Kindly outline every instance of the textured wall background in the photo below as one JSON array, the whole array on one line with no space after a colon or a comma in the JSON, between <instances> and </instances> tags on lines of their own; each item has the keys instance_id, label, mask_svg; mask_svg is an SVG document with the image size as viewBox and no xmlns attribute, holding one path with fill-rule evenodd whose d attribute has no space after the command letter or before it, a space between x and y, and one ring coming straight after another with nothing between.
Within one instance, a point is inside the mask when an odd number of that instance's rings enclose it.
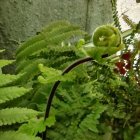
<instances>
[{"instance_id":1,"label":"textured wall background","mask_svg":"<svg viewBox=\"0 0 140 140\"><path fill-rule=\"evenodd\" d=\"M69 22L75 23L81 26L81 28L82 28L90 33L98 26L102 24L109 23L112 21L111 3L110 0L0 0L0 48L6 48L7 51L5 55L6 57L11 58L13 55L15 50L18 46L18 43L24 41L29 37L35 34L44 26L52 21L61 19L65 19L71 21Z\"/></svg>"}]
</instances>

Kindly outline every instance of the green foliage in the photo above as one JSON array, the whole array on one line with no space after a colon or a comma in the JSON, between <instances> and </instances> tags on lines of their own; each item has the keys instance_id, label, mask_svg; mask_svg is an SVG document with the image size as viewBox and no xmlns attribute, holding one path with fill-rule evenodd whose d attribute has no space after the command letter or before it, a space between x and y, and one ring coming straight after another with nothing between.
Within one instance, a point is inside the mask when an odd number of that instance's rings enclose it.
<instances>
[{"instance_id":1,"label":"green foliage","mask_svg":"<svg viewBox=\"0 0 140 140\"><path fill-rule=\"evenodd\" d=\"M10 87L4 87L0 88L0 104L3 103L5 103L6 102L14 99L24 95L31 90L21 87L12 86Z\"/></svg>"},{"instance_id":2,"label":"green foliage","mask_svg":"<svg viewBox=\"0 0 140 140\"><path fill-rule=\"evenodd\" d=\"M43 76L39 76L38 79L39 82L43 84L52 83L53 83L57 81L72 81L75 77L74 73L71 73L73 72L64 75L63 77L62 72L63 71L52 68L45 67L41 64L39 64L39 68Z\"/></svg>"},{"instance_id":3,"label":"green foliage","mask_svg":"<svg viewBox=\"0 0 140 140\"><path fill-rule=\"evenodd\" d=\"M19 128L18 132L34 136L44 131L47 125L47 140L58 140L62 139L69 140L73 139L78 140L82 139L85 140L113 140L133 138L138 137L139 133L133 133L133 130L137 129L135 126L139 121L136 114L139 104L139 96L138 94L140 90L136 83L130 75L129 81L126 77L122 77L114 73L115 63L119 58L114 55L117 51L121 50L125 47L123 40L133 32L121 34L119 30L111 25L104 25L96 29L92 39L94 41L87 45L88 39L86 43L83 35L83 31L67 22L59 21L60 22L53 23L48 26L37 35L21 45L17 51L16 58L17 56L17 74L23 74L19 80L22 84L34 88L31 92L31 96L25 105L42 112L44 112L49 95L52 88L52 83L58 81L62 81L56 92L51 108L50 117L55 116L56 121L53 119L49 121L49 117L45 122L42 118L34 118L28 121L28 123L23 125ZM71 72L62 76L63 70L79 58L87 57L85 56L91 56L94 60L89 63L78 66ZM110 56L106 58L103 58L104 55ZM132 127L132 131L128 130ZM79 40L82 36L83 39ZM46 123L47 120L50 124ZM116 26L118 26L117 22Z\"/></svg>"},{"instance_id":4,"label":"green foliage","mask_svg":"<svg viewBox=\"0 0 140 140\"><path fill-rule=\"evenodd\" d=\"M27 88L23 87L20 86L20 83L16 82L20 79L20 77L24 75L15 75L5 74L1 73L0 76L0 115L0 127L1 129L5 127L5 130L7 129L8 130L8 126L13 125L18 123L22 123L26 122L32 118L34 118L40 114L39 112L32 109L18 107L18 106L16 103L17 100L21 100L19 98L23 96L24 96L31 91L31 88ZM24 139L29 140L27 139L34 140L39 140L39 138L31 136L29 136L25 134L12 131L5 131L4 132L0 132L0 139L11 140L20 140ZM0 60L0 65L1 69L2 67L12 63L15 62L12 60ZM16 104L13 104L14 107L10 107L12 106L12 101ZM11 126L10 130L14 130L14 126L13 129ZM7 104L10 103L10 106ZM2 52L1 50L0 52Z\"/></svg>"},{"instance_id":5,"label":"green foliage","mask_svg":"<svg viewBox=\"0 0 140 140\"><path fill-rule=\"evenodd\" d=\"M96 29L92 37L92 41L84 39L85 32L79 29L79 27L72 25L68 22L62 21L55 22L46 27L37 35L31 38L22 44L21 44L16 53L16 64L17 66L16 71L17 75L10 75L0 74L0 94L1 100L0 123L3 128L14 124L19 123L16 129L11 126L9 130L17 130L16 132L10 131L0 133L0 139L10 139L14 140L19 139L29 139L38 140L39 138L35 136L43 132L47 127L47 139L52 140L120 140L139 139L139 113L140 100L139 93L140 89L133 75L130 74L128 77L114 73L116 59L118 61L119 57L116 57L116 52L124 49L125 45L123 41L126 37L131 35L133 29L129 32L122 33L116 27L120 27L116 17L115 26L109 25L104 25ZM53 83L61 80L61 83L56 91L49 116L46 120L41 116L47 112L45 112L46 102L49 98L49 95L53 85ZM76 60L84 57L89 57L94 60L88 63L80 65L74 68L72 72L66 74L62 73ZM116 1L111 1L114 5L114 16L117 16L116 7ZM2 66L9 64L9 61L5 62ZM17 100L21 101L20 103L16 103ZM23 101L19 99L23 97Z\"/></svg>"},{"instance_id":6,"label":"green foliage","mask_svg":"<svg viewBox=\"0 0 140 140\"><path fill-rule=\"evenodd\" d=\"M44 119L42 118L39 119L35 118L31 119L28 123L23 125L19 128L18 132L23 133L30 135L32 135L36 136L38 133L39 132L40 133L44 131L45 131L46 126L50 127L54 125L55 121L55 117L53 116L50 117L44 121Z\"/></svg>"},{"instance_id":7,"label":"green foliage","mask_svg":"<svg viewBox=\"0 0 140 140\"><path fill-rule=\"evenodd\" d=\"M0 68L1 68L14 62L14 60L0 60Z\"/></svg>"},{"instance_id":8,"label":"green foliage","mask_svg":"<svg viewBox=\"0 0 140 140\"><path fill-rule=\"evenodd\" d=\"M42 140L38 137L30 136L26 134L20 133L18 133L14 131L8 131L6 132L0 132L0 139L3 140Z\"/></svg>"},{"instance_id":9,"label":"green foliage","mask_svg":"<svg viewBox=\"0 0 140 140\"><path fill-rule=\"evenodd\" d=\"M0 81L0 87L8 85L14 83L12 82L16 82L16 80L22 75L16 75L4 74L0 74L0 79L1 83Z\"/></svg>"},{"instance_id":10,"label":"green foliage","mask_svg":"<svg viewBox=\"0 0 140 140\"><path fill-rule=\"evenodd\" d=\"M14 107L16 108L11 108L1 109L0 112L1 116L0 117L0 126L5 125L10 125L16 123L21 123L25 122L30 119L38 115L39 114L38 112L31 109L22 108L18 108Z\"/></svg>"},{"instance_id":11,"label":"green foliage","mask_svg":"<svg viewBox=\"0 0 140 140\"><path fill-rule=\"evenodd\" d=\"M112 12L114 23L115 26L118 27L118 28L121 32L121 27L118 15L117 6L117 0L111 0L112 6Z\"/></svg>"},{"instance_id":12,"label":"green foliage","mask_svg":"<svg viewBox=\"0 0 140 140\"><path fill-rule=\"evenodd\" d=\"M30 81L39 74L39 70L37 66L41 63L47 66L54 66L58 65L59 67L65 63L69 61L75 60L77 57L75 53L75 47L73 46L78 38L79 38L84 35L85 35L85 32L79 29L79 27L70 24L70 23L63 21L58 21L60 22L53 23L48 26L44 29L42 31L40 34L30 39L26 42L22 44L21 45L17 51L16 55L17 63L17 72L20 73L25 73L23 77L22 76L20 80L23 84L29 81ZM69 47L69 42L71 42ZM63 46L67 46L68 47L63 47Z\"/></svg>"}]
</instances>

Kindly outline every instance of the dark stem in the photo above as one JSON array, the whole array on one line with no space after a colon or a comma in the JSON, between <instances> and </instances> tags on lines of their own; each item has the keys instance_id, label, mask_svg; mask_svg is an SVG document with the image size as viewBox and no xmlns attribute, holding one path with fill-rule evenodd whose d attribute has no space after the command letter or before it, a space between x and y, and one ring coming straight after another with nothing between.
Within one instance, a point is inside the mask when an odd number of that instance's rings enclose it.
<instances>
[{"instance_id":1,"label":"dark stem","mask_svg":"<svg viewBox=\"0 0 140 140\"><path fill-rule=\"evenodd\" d=\"M49 97L48 100L45 113L44 120L46 120L49 116L49 114L52 102L54 96L57 88L59 85L61 81L56 81L55 84L54 84ZM93 58L91 57L85 57L87 58L83 58L76 61L65 69L62 74L63 75L67 73L77 66L86 62L93 60ZM46 140L46 134L47 126L46 128L42 135L42 140Z\"/></svg>"}]
</instances>

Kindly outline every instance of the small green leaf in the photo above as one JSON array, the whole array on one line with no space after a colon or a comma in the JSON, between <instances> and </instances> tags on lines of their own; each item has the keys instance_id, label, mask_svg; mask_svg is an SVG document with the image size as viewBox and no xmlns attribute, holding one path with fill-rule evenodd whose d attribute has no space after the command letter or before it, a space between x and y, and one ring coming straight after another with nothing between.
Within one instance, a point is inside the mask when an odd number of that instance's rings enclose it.
<instances>
[{"instance_id":1,"label":"small green leaf","mask_svg":"<svg viewBox=\"0 0 140 140\"><path fill-rule=\"evenodd\" d=\"M28 135L23 133L19 133L14 131L8 131L6 132L0 132L0 140L41 140L41 138Z\"/></svg>"},{"instance_id":2,"label":"small green leaf","mask_svg":"<svg viewBox=\"0 0 140 140\"><path fill-rule=\"evenodd\" d=\"M27 124L23 124L19 129L18 131L21 133L25 133L31 135L35 135L33 136L37 135L38 131L40 133L44 131L45 131L46 126L51 127L53 124L54 126L55 121L55 117L53 116L49 116L51 117L47 118L44 122L44 118L43 118L38 119L36 118L29 120Z\"/></svg>"},{"instance_id":3,"label":"small green leaf","mask_svg":"<svg viewBox=\"0 0 140 140\"><path fill-rule=\"evenodd\" d=\"M30 119L35 117L40 114L39 113L39 112L36 111L31 109L24 108L20 108L14 107L16 108L8 108L0 110L0 126L5 125L9 125L17 123L21 123L26 122Z\"/></svg>"},{"instance_id":4,"label":"small green leaf","mask_svg":"<svg viewBox=\"0 0 140 140\"><path fill-rule=\"evenodd\" d=\"M16 61L14 60L0 60L0 68L10 64Z\"/></svg>"}]
</instances>

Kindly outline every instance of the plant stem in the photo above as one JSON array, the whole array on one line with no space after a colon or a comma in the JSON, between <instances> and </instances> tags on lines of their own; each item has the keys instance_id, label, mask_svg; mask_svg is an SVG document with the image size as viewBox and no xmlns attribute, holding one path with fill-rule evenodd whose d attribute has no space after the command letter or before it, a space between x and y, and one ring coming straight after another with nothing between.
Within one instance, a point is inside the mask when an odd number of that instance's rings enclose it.
<instances>
[{"instance_id":1,"label":"plant stem","mask_svg":"<svg viewBox=\"0 0 140 140\"><path fill-rule=\"evenodd\" d=\"M56 81L53 86L49 97L47 103L45 114L44 119L45 121L49 116L49 114L51 106L53 99L54 96L58 86L59 86L59 85L61 81ZM66 74L67 73L77 66L86 62L93 60L93 58L91 57L85 57L87 58L83 58L76 61L69 66L63 71L62 75ZM42 135L42 140L46 140L46 134L47 126L46 128Z\"/></svg>"}]
</instances>

